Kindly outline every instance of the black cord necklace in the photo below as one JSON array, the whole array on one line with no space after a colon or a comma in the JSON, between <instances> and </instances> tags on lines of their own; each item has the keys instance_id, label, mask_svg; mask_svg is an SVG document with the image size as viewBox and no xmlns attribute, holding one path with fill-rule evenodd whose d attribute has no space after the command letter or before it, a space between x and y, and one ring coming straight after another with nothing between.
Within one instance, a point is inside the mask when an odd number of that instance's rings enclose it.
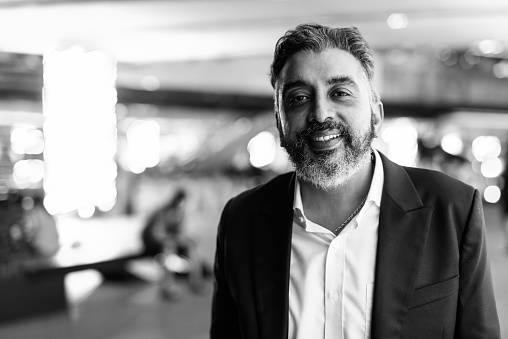
<instances>
[{"instance_id":1,"label":"black cord necklace","mask_svg":"<svg viewBox=\"0 0 508 339\"><path fill-rule=\"evenodd\" d=\"M360 211L365 204L366 202L367 196L365 196L365 198L363 200L360 204L346 220L334 230L332 232L337 236L345 227Z\"/></svg>"},{"instance_id":2,"label":"black cord necklace","mask_svg":"<svg viewBox=\"0 0 508 339\"><path fill-rule=\"evenodd\" d=\"M337 236L346 226L354 217L356 217L365 204L368 196L368 192L367 194L359 205L347 219L340 225L335 229L332 232ZM373 152L372 151L370 155L371 159L370 159L374 164L374 165L372 169L372 172L374 172L375 160L375 156Z\"/></svg>"}]
</instances>

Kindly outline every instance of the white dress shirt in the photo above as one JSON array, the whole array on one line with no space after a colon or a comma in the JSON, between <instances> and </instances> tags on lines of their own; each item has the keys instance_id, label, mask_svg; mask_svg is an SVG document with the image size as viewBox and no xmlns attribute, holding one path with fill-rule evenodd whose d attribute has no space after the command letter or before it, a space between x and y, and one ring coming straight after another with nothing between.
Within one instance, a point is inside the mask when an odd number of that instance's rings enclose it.
<instances>
[{"instance_id":1,"label":"white dress shirt","mask_svg":"<svg viewBox=\"0 0 508 339\"><path fill-rule=\"evenodd\" d=\"M298 179L296 180L294 206L290 271L289 298L289 339L353 339L370 338L370 331L375 271L375 265L379 220L379 210L384 179L382 162L377 151L373 150L375 157L375 167L372 181L365 204L357 216L351 220L337 237L327 229L307 219L304 212Z\"/></svg>"}]
</instances>

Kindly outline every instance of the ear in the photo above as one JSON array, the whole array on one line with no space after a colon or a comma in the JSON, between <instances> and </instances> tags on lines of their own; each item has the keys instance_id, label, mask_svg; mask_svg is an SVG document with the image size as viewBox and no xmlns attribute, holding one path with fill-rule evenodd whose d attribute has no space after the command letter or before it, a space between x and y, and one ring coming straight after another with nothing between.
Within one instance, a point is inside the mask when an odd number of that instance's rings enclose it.
<instances>
[{"instance_id":1,"label":"ear","mask_svg":"<svg viewBox=\"0 0 508 339\"><path fill-rule=\"evenodd\" d=\"M384 109L383 105L381 101L378 101L372 104L372 119L376 136L380 135L379 134L384 117Z\"/></svg>"},{"instance_id":2,"label":"ear","mask_svg":"<svg viewBox=\"0 0 508 339\"><path fill-rule=\"evenodd\" d=\"M279 113L279 102L277 98L277 91L275 91L274 94L273 98L274 106L274 113L276 121L276 125L279 132L280 133L282 133L282 128L281 121Z\"/></svg>"},{"instance_id":3,"label":"ear","mask_svg":"<svg viewBox=\"0 0 508 339\"><path fill-rule=\"evenodd\" d=\"M278 111L279 110L275 110L275 114L274 114L275 116L277 129L280 131L282 130L282 127L280 117Z\"/></svg>"}]
</instances>

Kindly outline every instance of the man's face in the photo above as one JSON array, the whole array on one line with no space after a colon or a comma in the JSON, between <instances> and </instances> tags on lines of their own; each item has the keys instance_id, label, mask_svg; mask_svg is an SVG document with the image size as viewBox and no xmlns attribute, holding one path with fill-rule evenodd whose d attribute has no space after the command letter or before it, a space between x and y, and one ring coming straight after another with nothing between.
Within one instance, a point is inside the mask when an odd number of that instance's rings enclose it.
<instances>
[{"instance_id":1,"label":"man's face","mask_svg":"<svg viewBox=\"0 0 508 339\"><path fill-rule=\"evenodd\" d=\"M290 57L281 72L276 84L278 125L282 145L287 151L300 179L310 183L321 189L330 190L338 187L347 181L370 160L370 145L381 124L383 112L381 103L372 103L370 86L360 62L347 52L336 48L331 48L318 53L310 51L302 51Z\"/></svg>"}]
</instances>

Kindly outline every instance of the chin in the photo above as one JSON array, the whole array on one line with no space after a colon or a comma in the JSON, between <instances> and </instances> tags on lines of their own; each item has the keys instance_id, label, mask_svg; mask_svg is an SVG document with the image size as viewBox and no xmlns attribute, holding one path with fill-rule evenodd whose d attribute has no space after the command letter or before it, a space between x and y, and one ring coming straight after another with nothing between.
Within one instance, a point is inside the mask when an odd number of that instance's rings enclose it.
<instances>
[{"instance_id":1,"label":"chin","mask_svg":"<svg viewBox=\"0 0 508 339\"><path fill-rule=\"evenodd\" d=\"M327 151L312 152L313 156L309 156L308 152L303 162L294 165L298 178L302 181L311 184L318 189L325 191L330 191L341 188L351 180L370 160L370 152L359 156L354 156L351 154L346 154L332 150L325 150Z\"/></svg>"},{"instance_id":2,"label":"chin","mask_svg":"<svg viewBox=\"0 0 508 339\"><path fill-rule=\"evenodd\" d=\"M296 170L298 178L304 182L308 183L312 185L318 189L325 191L332 191L338 189L342 187L351 180L355 173L349 172L345 173L341 171L335 171L331 172L326 170L313 168L309 168L305 170Z\"/></svg>"}]
</instances>

